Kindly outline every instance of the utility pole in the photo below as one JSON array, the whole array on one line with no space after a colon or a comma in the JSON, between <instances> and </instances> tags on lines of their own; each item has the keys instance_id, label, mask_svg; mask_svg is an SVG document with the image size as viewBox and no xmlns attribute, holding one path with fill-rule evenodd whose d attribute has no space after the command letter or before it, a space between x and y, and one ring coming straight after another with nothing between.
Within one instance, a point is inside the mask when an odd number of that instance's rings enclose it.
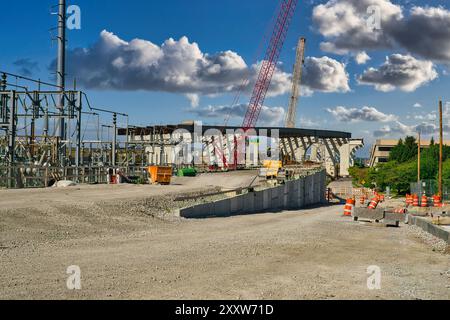
<instances>
[{"instance_id":1,"label":"utility pole","mask_svg":"<svg viewBox=\"0 0 450 320\"><path fill-rule=\"evenodd\" d=\"M8 174L8 188L14 188L16 184L15 179L15 172L14 168L15 160L16 133L17 104L17 95L15 90L13 90L10 95L10 99L11 103L9 115L8 134L8 167L9 165Z\"/></svg>"},{"instance_id":2,"label":"utility pole","mask_svg":"<svg viewBox=\"0 0 450 320\"><path fill-rule=\"evenodd\" d=\"M117 114L115 113L113 113L113 133L112 152L112 166L115 167L116 165L116 159L117 151L116 153L117 141Z\"/></svg>"},{"instance_id":3,"label":"utility pole","mask_svg":"<svg viewBox=\"0 0 450 320\"><path fill-rule=\"evenodd\" d=\"M418 181L419 184L421 180L421 134L419 131L418 136Z\"/></svg>"},{"instance_id":4,"label":"utility pole","mask_svg":"<svg viewBox=\"0 0 450 320\"><path fill-rule=\"evenodd\" d=\"M77 134L76 139L76 151L75 164L77 169L77 171L82 163L83 157L83 155L81 145L82 141L81 132L82 109L82 93L78 91L78 97L79 105L77 111L77 117L76 130Z\"/></svg>"},{"instance_id":5,"label":"utility pole","mask_svg":"<svg viewBox=\"0 0 450 320\"><path fill-rule=\"evenodd\" d=\"M440 98L439 105L439 111L440 131L440 142L439 163L439 195L442 200L443 194L443 186L442 182L443 176L443 110L442 101Z\"/></svg>"},{"instance_id":6,"label":"utility pole","mask_svg":"<svg viewBox=\"0 0 450 320\"><path fill-rule=\"evenodd\" d=\"M57 78L57 85L62 93L65 91L65 67L66 25L66 0L59 0L58 11L58 45L57 68L56 76ZM59 130L59 136L62 143L66 140L66 135L64 114L65 100L64 95L65 94L61 93L58 107L60 111ZM59 152L60 162L61 166L65 166L64 165L66 154L66 148L61 145Z\"/></svg>"}]
</instances>

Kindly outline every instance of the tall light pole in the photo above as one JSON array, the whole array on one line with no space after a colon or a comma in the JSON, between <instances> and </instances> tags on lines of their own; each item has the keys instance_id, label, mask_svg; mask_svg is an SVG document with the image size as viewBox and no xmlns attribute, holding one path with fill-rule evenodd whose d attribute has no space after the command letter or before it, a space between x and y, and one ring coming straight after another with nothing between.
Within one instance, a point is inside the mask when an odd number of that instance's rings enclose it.
<instances>
[{"instance_id":1,"label":"tall light pole","mask_svg":"<svg viewBox=\"0 0 450 320\"><path fill-rule=\"evenodd\" d=\"M65 91L65 71L66 29L66 0L59 0L58 11L58 45L57 68L56 74L57 80L57 85L60 91ZM64 115L65 99L63 94L61 94L59 99L59 103L58 107L60 111L59 130L59 136L61 141L66 140L65 123ZM64 159L66 155L66 148L61 145L60 148L60 161L61 165L64 165Z\"/></svg>"},{"instance_id":2,"label":"tall light pole","mask_svg":"<svg viewBox=\"0 0 450 320\"><path fill-rule=\"evenodd\" d=\"M421 134L419 131L418 136L418 183L420 183L421 179Z\"/></svg>"},{"instance_id":3,"label":"tall light pole","mask_svg":"<svg viewBox=\"0 0 450 320\"><path fill-rule=\"evenodd\" d=\"M439 111L440 131L440 142L439 163L439 195L442 200L443 194L443 181L442 183L443 177L443 111L442 100L440 100L439 103Z\"/></svg>"}]
</instances>

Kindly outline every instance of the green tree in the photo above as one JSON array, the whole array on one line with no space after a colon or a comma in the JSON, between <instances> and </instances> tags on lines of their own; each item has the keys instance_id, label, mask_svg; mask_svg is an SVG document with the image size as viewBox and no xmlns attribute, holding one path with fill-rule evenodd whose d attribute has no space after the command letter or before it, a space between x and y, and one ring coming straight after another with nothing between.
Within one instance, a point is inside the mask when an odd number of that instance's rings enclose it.
<instances>
[{"instance_id":1,"label":"green tree","mask_svg":"<svg viewBox=\"0 0 450 320\"><path fill-rule=\"evenodd\" d=\"M371 180L369 177L369 173L370 169L366 167L354 166L349 169L350 176L352 177L352 181L354 186L357 187L362 187L360 186L371 188L372 186Z\"/></svg>"},{"instance_id":2,"label":"green tree","mask_svg":"<svg viewBox=\"0 0 450 320\"><path fill-rule=\"evenodd\" d=\"M395 147L391 150L389 158L390 161L399 161L401 158L405 148L404 145L403 141L404 140L400 139Z\"/></svg>"},{"instance_id":3,"label":"green tree","mask_svg":"<svg viewBox=\"0 0 450 320\"><path fill-rule=\"evenodd\" d=\"M450 159L448 160L446 160L443 164L443 179L448 180L450 180Z\"/></svg>"},{"instance_id":4,"label":"green tree","mask_svg":"<svg viewBox=\"0 0 450 320\"><path fill-rule=\"evenodd\" d=\"M411 136L407 136L409 137L406 137L404 145L405 145L405 149L403 155L403 156L400 161L402 163L406 162L413 159L417 157L418 153L418 145L415 138Z\"/></svg>"},{"instance_id":5,"label":"green tree","mask_svg":"<svg viewBox=\"0 0 450 320\"><path fill-rule=\"evenodd\" d=\"M376 185L379 190L385 190L388 186L399 194L403 194L409 191L410 187L410 183L417 180L417 161L413 160L408 162L403 163L399 163L395 161L390 161L373 168L369 174L370 180Z\"/></svg>"},{"instance_id":6,"label":"green tree","mask_svg":"<svg viewBox=\"0 0 450 320\"><path fill-rule=\"evenodd\" d=\"M404 143L402 139L400 139L397 145L391 151L389 160L392 161L396 161L399 163L403 163L413 159L417 157L418 151L418 145L415 138L411 136L407 136L409 137L406 137Z\"/></svg>"},{"instance_id":7,"label":"green tree","mask_svg":"<svg viewBox=\"0 0 450 320\"><path fill-rule=\"evenodd\" d=\"M417 169L418 159L417 155L418 145L414 137L407 137L404 140L400 139L396 147L392 149L388 163L379 163L377 167L364 170L361 168L352 168L350 172L354 180L354 184L359 186L362 185L369 187L375 187L381 191L390 186L393 191L399 194L404 194L410 191L410 183L417 181ZM440 146L432 141L429 148L423 148L421 152L421 179L426 180L436 180L438 176L439 154ZM443 146L443 179L450 183L450 146Z\"/></svg>"}]
</instances>

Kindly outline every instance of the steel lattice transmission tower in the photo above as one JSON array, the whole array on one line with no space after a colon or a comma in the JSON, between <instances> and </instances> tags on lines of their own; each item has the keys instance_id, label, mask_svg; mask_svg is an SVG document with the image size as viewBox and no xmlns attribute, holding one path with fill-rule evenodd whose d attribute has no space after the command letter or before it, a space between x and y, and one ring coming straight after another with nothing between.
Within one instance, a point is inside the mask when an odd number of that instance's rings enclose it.
<instances>
[{"instance_id":1,"label":"steel lattice transmission tower","mask_svg":"<svg viewBox=\"0 0 450 320\"><path fill-rule=\"evenodd\" d=\"M296 53L296 60L294 68L292 84L292 91L289 104L289 107L286 119L286 128L295 128L296 124L296 118L299 96L300 98L300 90L302 75L303 67L305 60L305 52L306 38L300 38L297 48Z\"/></svg>"},{"instance_id":2,"label":"steel lattice transmission tower","mask_svg":"<svg viewBox=\"0 0 450 320\"><path fill-rule=\"evenodd\" d=\"M281 0L278 16L276 20L274 30L269 43L264 60L261 67L252 95L244 121L242 126L245 131L256 126L263 104L279 59L282 48L288 32L289 27L297 5L298 0Z\"/></svg>"}]
</instances>

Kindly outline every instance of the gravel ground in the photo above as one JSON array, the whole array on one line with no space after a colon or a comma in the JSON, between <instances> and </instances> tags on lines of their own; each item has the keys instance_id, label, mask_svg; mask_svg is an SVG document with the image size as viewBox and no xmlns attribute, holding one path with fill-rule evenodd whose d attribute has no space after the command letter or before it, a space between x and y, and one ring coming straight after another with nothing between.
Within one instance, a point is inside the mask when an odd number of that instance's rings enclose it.
<instances>
[{"instance_id":1,"label":"gravel ground","mask_svg":"<svg viewBox=\"0 0 450 320\"><path fill-rule=\"evenodd\" d=\"M431 247L433 251L439 252L445 254L450 254L449 248L449 244L445 241L436 237L425 231L419 227L415 226L410 226L407 229L410 235L416 237L420 239Z\"/></svg>"},{"instance_id":2,"label":"gravel ground","mask_svg":"<svg viewBox=\"0 0 450 320\"><path fill-rule=\"evenodd\" d=\"M10 209L0 212L0 299L30 299L450 299L450 256L433 249L438 243L431 243L416 229L403 225L399 228L383 228L355 222L342 216L342 206L336 206L270 214L253 215L201 220L160 219L168 214L154 214L166 205L166 199L149 197L136 202L130 199L101 202L80 201L75 205L53 205L45 209L28 205L34 209ZM81 268L82 290L71 291L66 288L66 268L74 264ZM381 268L381 290L367 290L367 268L373 264Z\"/></svg>"}]
</instances>

